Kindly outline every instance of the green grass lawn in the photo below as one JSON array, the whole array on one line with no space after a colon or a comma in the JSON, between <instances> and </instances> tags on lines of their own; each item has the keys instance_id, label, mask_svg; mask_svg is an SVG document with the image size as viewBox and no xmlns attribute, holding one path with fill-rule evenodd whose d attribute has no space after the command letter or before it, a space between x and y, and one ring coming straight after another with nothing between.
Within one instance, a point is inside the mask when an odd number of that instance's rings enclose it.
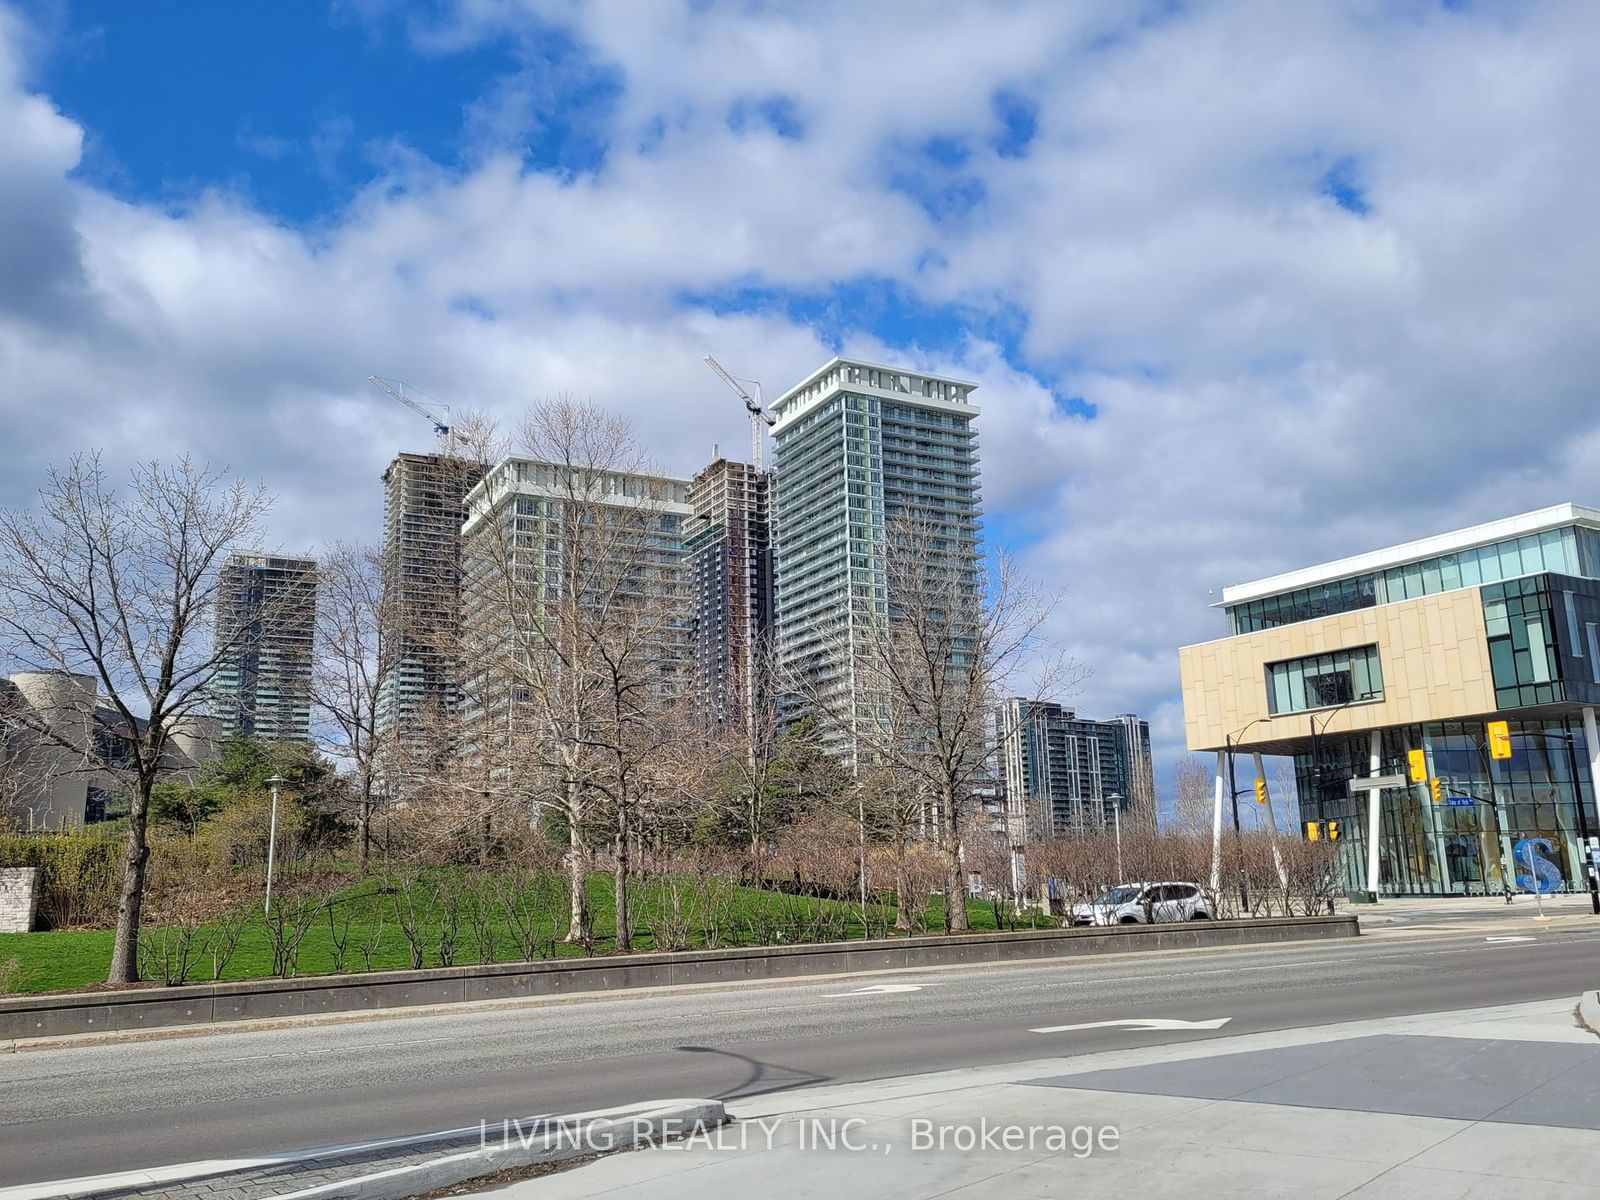
<instances>
[{"instance_id":1,"label":"green grass lawn","mask_svg":"<svg viewBox=\"0 0 1600 1200\"><path fill-rule=\"evenodd\" d=\"M864 931L858 904L798 897L764 889L729 887L713 930L700 921L701 909L673 923L668 889L658 881L647 881L635 888L635 950L658 949L677 941L692 947L791 943L802 940L862 938ZM334 910L350 916L342 964L335 932L323 913L302 939L293 973L302 976L347 971L411 967L412 950L395 916L396 899L374 895L374 885L365 882L343 893ZM0 976L8 959L16 959L22 972L13 989L21 993L72 990L103 982L108 970L113 937L111 930L68 930L0 935ZM480 947L472 922L462 919L449 960L458 965L483 961L515 961L523 958L504 910L493 909L486 924L489 948ZM222 979L258 978L273 975L273 944L259 913L253 913L240 935L237 948L219 972ZM588 895L594 918L596 954L611 953L616 949L612 876L597 873L589 879ZM542 955L582 956L586 948L558 942L566 927L566 898L552 895L536 912L543 938ZM437 914L419 923L424 965L442 963L439 932L445 923ZM994 909L987 901L968 901L969 922L974 930L995 929ZM892 933L893 907L869 907L870 934ZM213 978L213 956L201 952L188 974L189 983ZM925 915L926 932L943 931L942 900L934 899ZM426 908L425 881L412 888L418 906ZM674 938L668 930L672 924L694 927ZM158 926L145 933L148 940L159 941L162 931ZM160 979L154 966L145 975ZM383 920L374 915L381 904Z\"/></svg>"}]
</instances>

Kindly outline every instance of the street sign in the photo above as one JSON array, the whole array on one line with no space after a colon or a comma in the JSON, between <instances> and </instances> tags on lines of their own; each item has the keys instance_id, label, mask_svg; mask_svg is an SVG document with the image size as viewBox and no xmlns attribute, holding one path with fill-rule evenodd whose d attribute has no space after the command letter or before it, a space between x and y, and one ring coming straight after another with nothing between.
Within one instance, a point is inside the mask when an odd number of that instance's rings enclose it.
<instances>
[{"instance_id":1,"label":"street sign","mask_svg":"<svg viewBox=\"0 0 1600 1200\"><path fill-rule=\"evenodd\" d=\"M1390 788L1399 788L1407 786L1407 779L1405 775L1398 774L1353 778L1348 781L1348 788L1351 793L1361 791L1380 790Z\"/></svg>"},{"instance_id":2,"label":"street sign","mask_svg":"<svg viewBox=\"0 0 1600 1200\"><path fill-rule=\"evenodd\" d=\"M1446 805L1453 807L1471 808L1476 802L1470 797L1453 795L1446 798Z\"/></svg>"}]
</instances>

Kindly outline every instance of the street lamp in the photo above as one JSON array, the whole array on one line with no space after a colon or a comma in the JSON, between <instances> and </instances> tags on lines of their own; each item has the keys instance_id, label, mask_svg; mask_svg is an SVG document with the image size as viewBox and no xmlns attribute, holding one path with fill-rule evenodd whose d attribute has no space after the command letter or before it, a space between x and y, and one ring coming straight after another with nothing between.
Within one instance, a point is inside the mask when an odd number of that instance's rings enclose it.
<instances>
[{"instance_id":1,"label":"street lamp","mask_svg":"<svg viewBox=\"0 0 1600 1200\"><path fill-rule=\"evenodd\" d=\"M1116 856L1116 876L1119 883L1123 881L1123 863L1120 830L1120 808L1123 797L1120 793L1114 792L1107 798L1111 802L1114 821Z\"/></svg>"},{"instance_id":2,"label":"street lamp","mask_svg":"<svg viewBox=\"0 0 1600 1200\"><path fill-rule=\"evenodd\" d=\"M264 910L264 916L270 916L270 907L274 874L276 830L280 787L288 781L277 772L265 781L271 788L271 801L269 831L269 839Z\"/></svg>"},{"instance_id":3,"label":"street lamp","mask_svg":"<svg viewBox=\"0 0 1600 1200\"><path fill-rule=\"evenodd\" d=\"M1320 754L1319 731L1317 725L1317 713L1313 712L1308 715L1311 738L1311 752L1312 756L1311 777L1313 796L1318 802L1318 811L1320 820L1320 797L1318 793L1318 786L1320 779ZM1324 718L1320 733L1325 734L1332 718L1345 708L1356 702L1357 697L1353 696L1349 699L1322 714Z\"/></svg>"},{"instance_id":4,"label":"street lamp","mask_svg":"<svg viewBox=\"0 0 1600 1200\"><path fill-rule=\"evenodd\" d=\"M1233 748L1254 725L1271 722L1272 717L1262 717L1252 721L1235 733L1227 735L1225 739L1231 808L1237 848L1240 852L1241 869L1239 883L1242 914L1249 914L1248 886L1243 864L1241 819L1238 804L1238 793L1235 771L1235 759Z\"/></svg>"}]
</instances>

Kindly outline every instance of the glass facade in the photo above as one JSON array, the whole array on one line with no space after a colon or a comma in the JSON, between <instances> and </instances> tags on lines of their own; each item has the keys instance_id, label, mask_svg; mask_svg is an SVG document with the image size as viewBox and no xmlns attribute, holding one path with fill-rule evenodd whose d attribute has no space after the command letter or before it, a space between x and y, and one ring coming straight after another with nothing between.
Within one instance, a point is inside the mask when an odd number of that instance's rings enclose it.
<instances>
[{"instance_id":1,"label":"glass facade","mask_svg":"<svg viewBox=\"0 0 1600 1200\"><path fill-rule=\"evenodd\" d=\"M1576 528L1568 527L1461 551L1387 570L1383 574L1385 601L1411 599L1461 587L1496 582L1542 571L1554 571L1569 574L1582 574L1578 556Z\"/></svg>"},{"instance_id":2,"label":"glass facade","mask_svg":"<svg viewBox=\"0 0 1600 1200\"><path fill-rule=\"evenodd\" d=\"M1265 668L1269 711L1274 715L1342 705L1356 701L1379 700L1383 698L1383 680L1377 646L1369 645L1324 654L1267 664Z\"/></svg>"},{"instance_id":3,"label":"glass facade","mask_svg":"<svg viewBox=\"0 0 1600 1200\"><path fill-rule=\"evenodd\" d=\"M1443 722L1381 730L1379 773L1405 774L1408 750L1423 749L1430 776L1439 777L1455 803L1434 803L1425 784L1385 790L1381 795L1379 892L1386 894L1498 894L1508 885L1515 891L1583 891L1576 795L1582 795L1589 835L1600 836L1582 723L1575 719L1511 721L1513 757L1494 761L1486 755L1482 722ZM1372 772L1369 733L1321 738L1313 754L1296 755L1295 767L1303 820L1340 822L1340 863L1348 889L1365 889L1369 814L1366 794L1349 794L1347 780Z\"/></svg>"},{"instance_id":4,"label":"glass facade","mask_svg":"<svg viewBox=\"0 0 1600 1200\"><path fill-rule=\"evenodd\" d=\"M884 535L895 518L910 513L928 521L936 534L933 543L970 569L973 591L980 591L981 495L974 407L967 403L970 384L844 361L775 405L781 419L773 432L776 455L774 499L776 626L781 669L816 691L854 692L853 671L844 653L851 613L870 605L882 611L888 603L883 556ZM854 753L831 728L825 735L829 748Z\"/></svg>"},{"instance_id":5,"label":"glass facade","mask_svg":"<svg viewBox=\"0 0 1600 1200\"><path fill-rule=\"evenodd\" d=\"M1377 576L1369 574L1243 603L1228 609L1235 635L1373 606L1378 603Z\"/></svg>"},{"instance_id":6,"label":"glass facade","mask_svg":"<svg viewBox=\"0 0 1600 1200\"><path fill-rule=\"evenodd\" d=\"M1451 553L1369 574L1245 602L1227 608L1233 634L1240 634L1402 600L1544 572L1554 572L1574 576L1600 577L1600 532L1568 526Z\"/></svg>"},{"instance_id":7,"label":"glass facade","mask_svg":"<svg viewBox=\"0 0 1600 1200\"><path fill-rule=\"evenodd\" d=\"M1600 581L1545 574L1484 586L1480 593L1488 641L1497 708L1508 709L1563 702L1600 703Z\"/></svg>"}]
</instances>

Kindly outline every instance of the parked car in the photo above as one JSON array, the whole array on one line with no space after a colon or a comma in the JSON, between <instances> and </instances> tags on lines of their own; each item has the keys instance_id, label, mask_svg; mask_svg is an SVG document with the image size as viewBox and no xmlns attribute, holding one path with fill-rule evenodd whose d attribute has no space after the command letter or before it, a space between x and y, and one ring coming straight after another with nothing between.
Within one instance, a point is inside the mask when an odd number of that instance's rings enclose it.
<instances>
[{"instance_id":1,"label":"parked car","mask_svg":"<svg viewBox=\"0 0 1600 1200\"><path fill-rule=\"evenodd\" d=\"M1081 926L1210 919L1214 916L1210 906L1197 884L1181 882L1124 883L1109 889L1091 902L1075 904L1071 910L1071 924Z\"/></svg>"}]
</instances>

